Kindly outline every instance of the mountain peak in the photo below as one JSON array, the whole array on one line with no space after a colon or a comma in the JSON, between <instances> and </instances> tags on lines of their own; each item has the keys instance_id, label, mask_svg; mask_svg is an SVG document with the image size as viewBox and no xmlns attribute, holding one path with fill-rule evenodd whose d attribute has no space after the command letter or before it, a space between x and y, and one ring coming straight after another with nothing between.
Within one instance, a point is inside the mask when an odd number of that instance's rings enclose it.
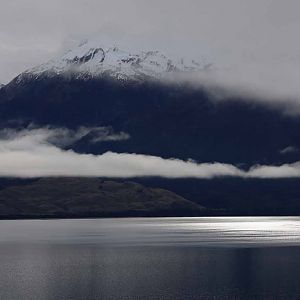
<instances>
[{"instance_id":1,"label":"mountain peak","mask_svg":"<svg viewBox=\"0 0 300 300\"><path fill-rule=\"evenodd\" d=\"M32 69L26 72L36 75L48 73L57 75L72 72L78 77L82 78L89 77L97 77L107 75L120 80L151 78L160 78L165 75L175 72L192 72L206 70L211 65L203 59L199 62L183 58L171 58L159 51L130 51L124 50L114 45L104 45L94 40L92 41L85 40L76 47L69 50L59 57Z\"/></svg>"}]
</instances>

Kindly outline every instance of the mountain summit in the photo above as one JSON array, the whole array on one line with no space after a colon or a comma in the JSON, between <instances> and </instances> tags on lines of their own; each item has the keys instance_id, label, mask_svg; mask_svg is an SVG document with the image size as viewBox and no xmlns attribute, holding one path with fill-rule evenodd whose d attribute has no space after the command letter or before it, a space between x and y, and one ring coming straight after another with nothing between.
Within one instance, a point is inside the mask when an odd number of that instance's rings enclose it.
<instances>
[{"instance_id":1,"label":"mountain summit","mask_svg":"<svg viewBox=\"0 0 300 300\"><path fill-rule=\"evenodd\" d=\"M74 48L66 52L61 56L25 72L27 74L38 76L42 74L53 75L58 75L71 73L76 75L75 78L84 78L109 76L119 80L139 80L147 78L160 78L173 72L191 72L205 70L211 67L204 59L199 62L183 58L176 58L172 59L159 51L135 51L131 53L114 46L105 46L97 41L84 41Z\"/></svg>"}]
</instances>

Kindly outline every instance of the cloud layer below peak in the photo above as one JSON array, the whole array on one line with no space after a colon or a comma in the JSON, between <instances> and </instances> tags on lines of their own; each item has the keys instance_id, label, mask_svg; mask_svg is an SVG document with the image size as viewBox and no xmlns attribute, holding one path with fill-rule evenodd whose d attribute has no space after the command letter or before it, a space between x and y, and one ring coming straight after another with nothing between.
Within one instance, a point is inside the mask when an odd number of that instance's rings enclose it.
<instances>
[{"instance_id":1,"label":"cloud layer below peak","mask_svg":"<svg viewBox=\"0 0 300 300\"><path fill-rule=\"evenodd\" d=\"M278 166L254 166L247 171L242 170L230 164L217 163L197 163L191 160L187 161L176 159L164 159L159 157L139 154L118 153L108 152L101 155L83 154L61 148L60 144L56 138L63 133L64 141L70 141L72 137L81 135L77 132L71 132L66 129L61 129L39 128L40 129L24 130L21 131L7 130L0 132L0 177L20 177L25 178L40 177L63 176L101 177L124 178L137 177L156 176L168 178L197 178L208 179L227 176L246 178L279 178L300 177L300 162Z\"/></svg>"}]
</instances>

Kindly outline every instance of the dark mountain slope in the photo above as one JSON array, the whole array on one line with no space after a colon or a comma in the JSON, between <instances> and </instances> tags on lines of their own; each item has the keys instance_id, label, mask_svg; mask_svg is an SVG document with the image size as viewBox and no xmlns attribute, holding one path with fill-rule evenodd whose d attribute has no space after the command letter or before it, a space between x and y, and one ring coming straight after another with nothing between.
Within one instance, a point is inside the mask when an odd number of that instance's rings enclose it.
<instances>
[{"instance_id":1,"label":"dark mountain slope","mask_svg":"<svg viewBox=\"0 0 300 300\"><path fill-rule=\"evenodd\" d=\"M46 179L0 179L0 218L40 217L95 217L118 216L179 216L242 215L257 216L272 215L300 215L300 179L260 180L255 179L223 178L207 180L193 179L134 178L130 182L121 179L112 181L104 179L70 178Z\"/></svg>"},{"instance_id":2,"label":"dark mountain slope","mask_svg":"<svg viewBox=\"0 0 300 300\"><path fill-rule=\"evenodd\" d=\"M274 215L300 216L300 179L295 178L285 179L252 179L230 178L219 178L207 180L195 179L175 179L153 178L135 178L133 180L147 186L165 188L179 195L196 203L200 203L209 209L212 215L247 215L251 216L260 215Z\"/></svg>"},{"instance_id":3,"label":"dark mountain slope","mask_svg":"<svg viewBox=\"0 0 300 300\"><path fill-rule=\"evenodd\" d=\"M31 123L72 128L80 126L112 126L114 130L128 132L131 138L125 141L92 143L86 138L70 147L80 152L101 153L107 151L143 153L165 157L175 157L185 159L192 158L201 162L207 162L218 161L249 166L257 163L270 164L279 164L299 160L300 152L296 151L283 154L279 152L290 146L300 150L300 118L287 116L278 110L256 102L237 99L229 99L217 102L212 100L207 91L177 84L161 84L152 82L136 83L125 83L103 79L78 80L72 77L60 76L53 77L41 76L37 79L24 76L16 79L0 90L0 119L2 128L16 126L21 120L22 126Z\"/></svg>"}]
</instances>

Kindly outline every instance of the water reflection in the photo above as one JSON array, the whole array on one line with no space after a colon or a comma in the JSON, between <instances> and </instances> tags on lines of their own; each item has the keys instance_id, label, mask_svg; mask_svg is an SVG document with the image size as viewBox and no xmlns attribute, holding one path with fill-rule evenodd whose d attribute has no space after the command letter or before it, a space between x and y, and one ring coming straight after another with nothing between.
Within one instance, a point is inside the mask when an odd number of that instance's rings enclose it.
<instances>
[{"instance_id":1,"label":"water reflection","mask_svg":"<svg viewBox=\"0 0 300 300\"><path fill-rule=\"evenodd\" d=\"M54 220L0 221L0 243L6 242L40 243L73 243L90 243L102 246L141 246L145 245L162 246L173 245L190 246L228 247L291 246L300 246L300 217L282 217L278 218L266 217L243 217L239 218L217 217L215 218L154 218L111 219L77 220Z\"/></svg>"},{"instance_id":2,"label":"water reflection","mask_svg":"<svg viewBox=\"0 0 300 300\"><path fill-rule=\"evenodd\" d=\"M266 219L233 218L176 219L76 220L62 221L0 221L0 299L161 299L300 299L300 288L299 284L300 272L299 218Z\"/></svg>"},{"instance_id":3,"label":"water reflection","mask_svg":"<svg viewBox=\"0 0 300 300\"><path fill-rule=\"evenodd\" d=\"M213 248L151 247L143 248L114 248L110 249L87 245L72 246L68 245L54 246L39 245L35 247L23 246L21 248L1 247L1 282L0 299L7 299L299 299L300 289L298 282L300 274L300 252L298 248Z\"/></svg>"}]
</instances>

